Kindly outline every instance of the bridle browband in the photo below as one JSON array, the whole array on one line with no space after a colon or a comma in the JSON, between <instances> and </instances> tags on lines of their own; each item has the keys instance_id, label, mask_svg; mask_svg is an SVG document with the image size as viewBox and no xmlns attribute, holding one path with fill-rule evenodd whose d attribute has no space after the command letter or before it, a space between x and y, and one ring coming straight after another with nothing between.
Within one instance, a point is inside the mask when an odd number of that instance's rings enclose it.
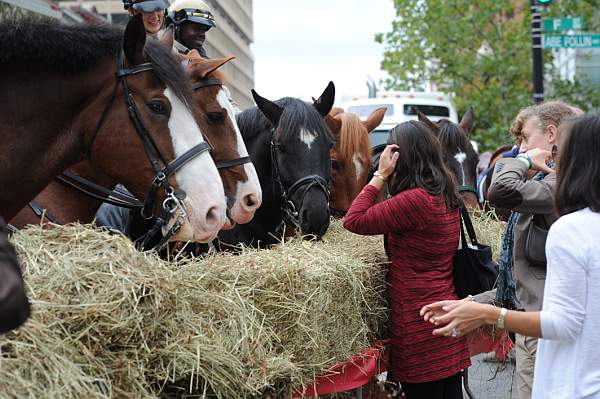
<instances>
[{"instance_id":1,"label":"bridle browband","mask_svg":"<svg viewBox=\"0 0 600 399\"><path fill-rule=\"evenodd\" d=\"M182 225L182 219L186 214L182 202L187 194L182 190L176 191L169 183L167 179L187 163L201 154L211 149L207 142L202 142L187 151L168 164L140 117L127 81L127 76L153 70L152 63L145 63L129 68L124 68L124 59L122 51L117 57L116 81L110 98L101 114L86 151L87 158L91 158L92 147L113 101L114 101L119 84L122 86L124 96L127 106L128 114L142 143L147 157L155 173L151 187L141 208L142 217L149 219L154 218L155 197L158 190L163 187L166 197L162 203L163 213L156 218L156 222L151 231L155 232L168 224L175 215L175 211L179 209L181 213L166 235L160 241L155 248L159 249L164 246L169 238L178 232ZM144 242L152 237L146 236ZM139 203L134 204L137 208Z\"/></svg>"},{"instance_id":2,"label":"bridle browband","mask_svg":"<svg viewBox=\"0 0 600 399\"><path fill-rule=\"evenodd\" d=\"M249 156L234 159L228 160L214 161L217 169L225 169L253 162ZM198 81L192 85L193 90L195 91L202 88L214 86L222 86L223 82L219 79L213 78L203 78Z\"/></svg>"},{"instance_id":3,"label":"bridle browband","mask_svg":"<svg viewBox=\"0 0 600 399\"><path fill-rule=\"evenodd\" d=\"M308 175L299 179L288 188L286 188L282 181L277 154L277 148L279 147L275 142L274 138L275 132L274 127L271 131L270 149L274 183L276 183L279 187L283 201L281 208L283 215L283 220L278 230L282 229L286 223L291 224L296 228L300 230L300 223L298 218L299 214L297 210L301 209L306 195L311 187L316 187L324 193L328 204L330 195L329 186L329 182L321 176L314 174ZM297 209L292 199L296 193L300 193L300 199Z\"/></svg>"}]
</instances>

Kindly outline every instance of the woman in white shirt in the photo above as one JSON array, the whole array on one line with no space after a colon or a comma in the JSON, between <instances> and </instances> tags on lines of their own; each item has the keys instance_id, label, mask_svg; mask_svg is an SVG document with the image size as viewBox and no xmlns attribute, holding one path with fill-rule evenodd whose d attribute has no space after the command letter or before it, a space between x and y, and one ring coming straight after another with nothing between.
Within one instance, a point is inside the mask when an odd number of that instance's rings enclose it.
<instances>
[{"instance_id":1,"label":"woman in white shirt","mask_svg":"<svg viewBox=\"0 0 600 399\"><path fill-rule=\"evenodd\" d=\"M437 302L423 307L421 313L425 319L440 326L433 334L440 335L461 336L485 324L489 324L525 335L540 338L535 366L533 392L533 399L549 399L600 398L600 291L600 116L586 115L567 122L561 135L557 165L556 209L561 218L550 229L546 243L547 273L542 312L518 312L466 300Z\"/></svg>"}]
</instances>

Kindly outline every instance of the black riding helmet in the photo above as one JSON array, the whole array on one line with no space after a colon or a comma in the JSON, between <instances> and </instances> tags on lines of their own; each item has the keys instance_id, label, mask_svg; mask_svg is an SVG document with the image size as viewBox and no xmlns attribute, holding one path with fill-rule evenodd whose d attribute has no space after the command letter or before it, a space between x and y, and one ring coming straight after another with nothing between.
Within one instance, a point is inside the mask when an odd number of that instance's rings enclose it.
<instances>
[{"instance_id":1,"label":"black riding helmet","mask_svg":"<svg viewBox=\"0 0 600 399\"><path fill-rule=\"evenodd\" d=\"M130 7L131 8L136 11L147 12L162 11L166 10L169 6L169 2L166 0L123 0L124 7L127 11Z\"/></svg>"}]
</instances>

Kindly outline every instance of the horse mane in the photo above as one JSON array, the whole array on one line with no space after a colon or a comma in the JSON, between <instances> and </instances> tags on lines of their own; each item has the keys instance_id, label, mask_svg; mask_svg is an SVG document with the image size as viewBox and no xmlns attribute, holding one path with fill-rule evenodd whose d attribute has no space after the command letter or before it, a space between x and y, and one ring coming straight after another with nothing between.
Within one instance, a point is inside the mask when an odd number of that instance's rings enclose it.
<instances>
[{"instance_id":1,"label":"horse mane","mask_svg":"<svg viewBox=\"0 0 600 399\"><path fill-rule=\"evenodd\" d=\"M298 134L300 127L325 137L332 142L334 141L333 135L327 127L322 116L318 112L313 105L296 98L285 97L273 102L284 109L278 124L278 129L284 135ZM269 130L273 127L271 123L256 106L237 115L237 123L246 138L252 138L251 133L257 135Z\"/></svg>"},{"instance_id":2,"label":"horse mane","mask_svg":"<svg viewBox=\"0 0 600 399\"><path fill-rule=\"evenodd\" d=\"M439 127L438 138L443 148L453 147L463 149L461 150L466 151L470 143L470 141L467 135L459 125L445 119L442 119L437 123Z\"/></svg>"},{"instance_id":3,"label":"horse mane","mask_svg":"<svg viewBox=\"0 0 600 399\"><path fill-rule=\"evenodd\" d=\"M336 152L344 159L351 160L359 148L363 155L362 161L371 164L372 160L372 155L370 146L370 142L367 130L363 125L359 117L353 113L341 113L334 117L342 121L341 129L339 135L338 141L336 145Z\"/></svg>"},{"instance_id":4,"label":"horse mane","mask_svg":"<svg viewBox=\"0 0 600 399\"><path fill-rule=\"evenodd\" d=\"M0 27L0 68L12 66L32 67L32 66L45 68L63 76L84 72L96 66L105 59L116 58L122 48L123 28L109 25L66 25L49 18L28 17L6 20L2 20ZM193 103L190 85L184 71L167 48L157 40L148 39L145 48L145 54L159 79L173 90L174 94L189 107Z\"/></svg>"}]
</instances>

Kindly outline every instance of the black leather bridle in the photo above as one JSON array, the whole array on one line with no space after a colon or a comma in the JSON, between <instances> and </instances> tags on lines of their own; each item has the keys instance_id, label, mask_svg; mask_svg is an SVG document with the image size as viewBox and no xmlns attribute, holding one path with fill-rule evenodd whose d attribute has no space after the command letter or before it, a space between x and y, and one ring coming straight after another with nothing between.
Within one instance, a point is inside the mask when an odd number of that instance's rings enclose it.
<instances>
[{"instance_id":1,"label":"black leather bridle","mask_svg":"<svg viewBox=\"0 0 600 399\"><path fill-rule=\"evenodd\" d=\"M299 214L297 210L301 209L306 195L311 187L316 187L324 193L327 201L329 203L330 192L329 187L329 182L321 176L314 174L308 175L299 179L290 186L286 188L281 179L280 167L276 149L281 146L276 144L274 139L275 129L272 129L271 134L270 147L272 168L274 181L279 187L283 201L281 208L283 215L283 219L282 224L291 224L300 230ZM300 195L300 199L297 209L292 199L298 192Z\"/></svg>"},{"instance_id":2,"label":"black leather bridle","mask_svg":"<svg viewBox=\"0 0 600 399\"><path fill-rule=\"evenodd\" d=\"M162 204L162 214L157 216L155 224L152 229L153 234L160 229L168 224L175 215L177 209L181 212L178 218L156 247L161 248L171 236L177 233L183 224L183 219L186 213L182 203L187 194L182 190L176 191L169 183L167 179L187 163L199 155L212 149L206 141L200 143L170 162L167 162L140 117L134 99L127 82L127 76L153 70L152 63L145 63L129 68L125 68L123 53L119 53L117 57L117 68L115 85L110 98L101 114L87 149L87 156L91 157L93 145L110 107L116 96L117 89L121 84L129 116L142 143L147 157L155 173L152 184L141 209L142 216L146 219L154 218L155 199L158 189L163 188L166 196Z\"/></svg>"},{"instance_id":3,"label":"black leather bridle","mask_svg":"<svg viewBox=\"0 0 600 399\"><path fill-rule=\"evenodd\" d=\"M253 162L249 156L234 159L228 160L215 161L216 169L224 169L233 167ZM194 91L195 91L201 88L213 86L222 86L223 82L219 79L211 78L201 78L198 82L194 83L192 87Z\"/></svg>"}]
</instances>

